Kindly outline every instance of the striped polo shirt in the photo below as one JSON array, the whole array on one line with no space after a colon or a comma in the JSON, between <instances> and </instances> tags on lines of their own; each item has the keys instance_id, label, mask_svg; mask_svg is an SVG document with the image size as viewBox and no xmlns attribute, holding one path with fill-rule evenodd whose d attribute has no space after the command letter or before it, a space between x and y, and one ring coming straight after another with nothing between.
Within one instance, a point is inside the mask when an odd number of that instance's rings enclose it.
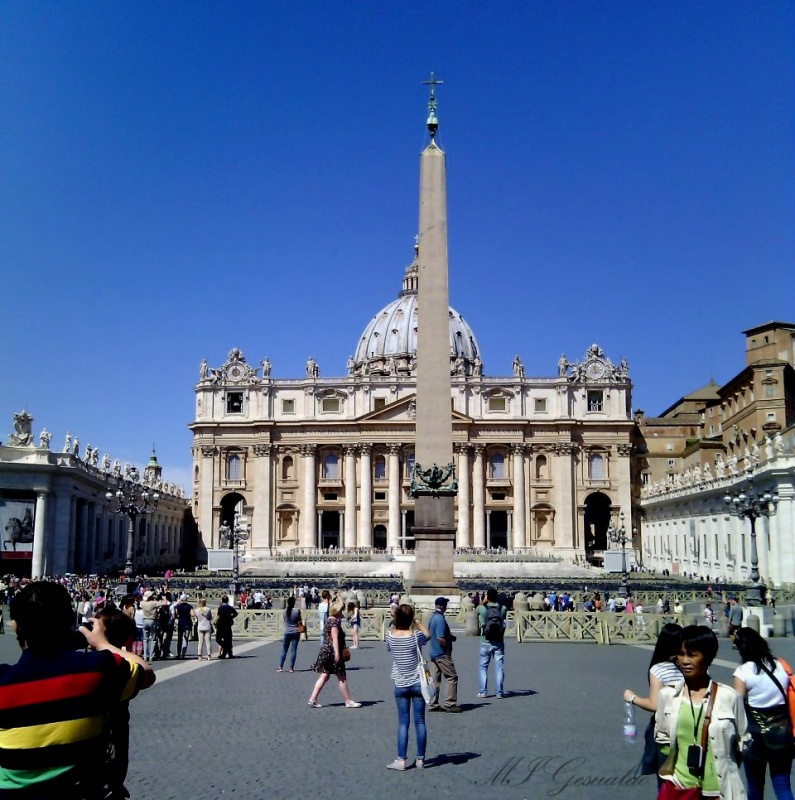
<instances>
[{"instance_id":1,"label":"striped polo shirt","mask_svg":"<svg viewBox=\"0 0 795 800\"><path fill-rule=\"evenodd\" d=\"M413 636L404 637L393 636L391 632L387 633L386 638L387 649L393 655L393 663L391 675L396 687L405 688L418 682L417 669L419 661L418 646L422 647L428 640L421 631L416 631Z\"/></svg>"},{"instance_id":2,"label":"striped polo shirt","mask_svg":"<svg viewBox=\"0 0 795 800\"><path fill-rule=\"evenodd\" d=\"M108 712L119 702L133 698L141 686L145 672L139 665L109 651L60 651L49 655L25 650L15 665L0 665L0 797L13 797L18 790L45 787L49 782L70 781L69 773L83 766L95 767L104 762L106 743L106 725Z\"/></svg>"}]
</instances>

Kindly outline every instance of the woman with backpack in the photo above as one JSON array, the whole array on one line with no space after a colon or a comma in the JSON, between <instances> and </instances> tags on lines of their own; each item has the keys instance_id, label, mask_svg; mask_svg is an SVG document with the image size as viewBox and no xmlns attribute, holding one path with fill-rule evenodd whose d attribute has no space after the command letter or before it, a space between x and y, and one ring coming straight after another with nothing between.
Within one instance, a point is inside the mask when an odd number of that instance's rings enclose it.
<instances>
[{"instance_id":1,"label":"woman with backpack","mask_svg":"<svg viewBox=\"0 0 795 800\"><path fill-rule=\"evenodd\" d=\"M748 800L761 800L763 796L766 771L769 766L772 787L778 800L793 800L790 775L793 759L793 731L787 699L787 693L791 672L785 662L774 657L765 639L752 628L742 627L734 632L734 641L743 663L733 673L733 687L745 702L752 742L744 763L748 788Z\"/></svg>"}]
</instances>

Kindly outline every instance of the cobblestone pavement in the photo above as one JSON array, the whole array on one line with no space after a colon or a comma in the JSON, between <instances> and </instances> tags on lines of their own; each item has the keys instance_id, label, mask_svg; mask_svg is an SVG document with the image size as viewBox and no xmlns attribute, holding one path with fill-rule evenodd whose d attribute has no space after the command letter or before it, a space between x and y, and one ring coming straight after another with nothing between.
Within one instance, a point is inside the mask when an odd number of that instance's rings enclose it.
<instances>
[{"instance_id":1,"label":"cobblestone pavement","mask_svg":"<svg viewBox=\"0 0 795 800\"><path fill-rule=\"evenodd\" d=\"M296 673L276 673L281 643L240 642L232 662L157 662L158 683L132 702L131 764L128 784L133 800L215 800L219 798L305 798L342 794L353 799L390 797L508 799L556 797L587 800L653 798L656 793L653 777L636 778L633 771L642 751L642 736L633 747L622 742L622 690L627 686L643 691L650 650L641 647L582 644L506 644L506 699L477 699L477 640L460 632L454 655L459 675L459 702L464 714L428 713L427 769L393 773L384 767L396 757L396 714L389 675L391 660L382 643L368 642L352 653L348 677L352 696L363 704L361 709L345 709L333 677L320 696L322 709L308 708L307 700L316 676L310 669L318 650L318 641L300 642ZM724 639L713 675L728 683L737 656ZM19 655L12 635L0 636L0 659L13 662ZM795 639L772 640L774 651L795 663ZM648 718L639 711L638 724L641 732ZM412 729L408 756L415 755Z\"/></svg>"}]
</instances>

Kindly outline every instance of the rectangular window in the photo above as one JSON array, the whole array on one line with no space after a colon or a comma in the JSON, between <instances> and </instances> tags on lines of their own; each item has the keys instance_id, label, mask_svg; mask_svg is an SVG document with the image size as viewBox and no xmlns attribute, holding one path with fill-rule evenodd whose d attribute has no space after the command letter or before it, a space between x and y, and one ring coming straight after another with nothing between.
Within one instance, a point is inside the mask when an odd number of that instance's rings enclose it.
<instances>
[{"instance_id":1,"label":"rectangular window","mask_svg":"<svg viewBox=\"0 0 795 800\"><path fill-rule=\"evenodd\" d=\"M374 499L377 501L384 501L387 499L386 492L375 492L374 495Z\"/></svg>"},{"instance_id":2,"label":"rectangular window","mask_svg":"<svg viewBox=\"0 0 795 800\"><path fill-rule=\"evenodd\" d=\"M339 398L323 398L321 404L321 408L324 413L336 413L340 411L340 402Z\"/></svg>"},{"instance_id":3,"label":"rectangular window","mask_svg":"<svg viewBox=\"0 0 795 800\"><path fill-rule=\"evenodd\" d=\"M226 395L226 414L238 414L243 412L243 392L228 392Z\"/></svg>"},{"instance_id":4,"label":"rectangular window","mask_svg":"<svg viewBox=\"0 0 795 800\"><path fill-rule=\"evenodd\" d=\"M775 422L776 418L776 416L775 412L767 412L766 414L766 418L768 422Z\"/></svg>"},{"instance_id":5,"label":"rectangular window","mask_svg":"<svg viewBox=\"0 0 795 800\"><path fill-rule=\"evenodd\" d=\"M491 494L494 501L504 501L506 498L506 494L504 493L499 492L495 492Z\"/></svg>"},{"instance_id":6,"label":"rectangular window","mask_svg":"<svg viewBox=\"0 0 795 800\"><path fill-rule=\"evenodd\" d=\"M536 413L547 413L547 398L534 398L534 409Z\"/></svg>"},{"instance_id":7,"label":"rectangular window","mask_svg":"<svg viewBox=\"0 0 795 800\"><path fill-rule=\"evenodd\" d=\"M282 412L286 414L290 414L295 413L295 399L283 399L282 402Z\"/></svg>"},{"instance_id":8,"label":"rectangular window","mask_svg":"<svg viewBox=\"0 0 795 800\"><path fill-rule=\"evenodd\" d=\"M603 392L600 390L590 390L587 394L587 408L589 412L601 412L603 409Z\"/></svg>"},{"instance_id":9,"label":"rectangular window","mask_svg":"<svg viewBox=\"0 0 795 800\"><path fill-rule=\"evenodd\" d=\"M674 467L676 464L676 460L674 459L668 459L668 467Z\"/></svg>"},{"instance_id":10,"label":"rectangular window","mask_svg":"<svg viewBox=\"0 0 795 800\"><path fill-rule=\"evenodd\" d=\"M386 404L386 399L382 397L375 397L373 403L374 401L374 410L379 410L384 408Z\"/></svg>"},{"instance_id":11,"label":"rectangular window","mask_svg":"<svg viewBox=\"0 0 795 800\"><path fill-rule=\"evenodd\" d=\"M506 398L502 397L493 397L489 398L488 405L488 410L493 412L506 411Z\"/></svg>"},{"instance_id":12,"label":"rectangular window","mask_svg":"<svg viewBox=\"0 0 795 800\"><path fill-rule=\"evenodd\" d=\"M335 493L325 493L323 496L325 501L335 501L338 499L338 495Z\"/></svg>"},{"instance_id":13,"label":"rectangular window","mask_svg":"<svg viewBox=\"0 0 795 800\"><path fill-rule=\"evenodd\" d=\"M765 398L774 398L776 393L775 389L775 384L765 384Z\"/></svg>"},{"instance_id":14,"label":"rectangular window","mask_svg":"<svg viewBox=\"0 0 795 800\"><path fill-rule=\"evenodd\" d=\"M647 473L642 473L641 476L641 482L643 486L648 486L649 484L649 474Z\"/></svg>"}]
</instances>

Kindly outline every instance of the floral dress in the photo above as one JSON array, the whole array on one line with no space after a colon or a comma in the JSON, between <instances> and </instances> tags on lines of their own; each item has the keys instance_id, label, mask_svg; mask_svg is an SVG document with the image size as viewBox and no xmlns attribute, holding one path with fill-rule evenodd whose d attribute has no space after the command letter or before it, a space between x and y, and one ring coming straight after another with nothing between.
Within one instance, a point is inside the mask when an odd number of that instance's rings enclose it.
<instances>
[{"instance_id":1,"label":"floral dress","mask_svg":"<svg viewBox=\"0 0 795 800\"><path fill-rule=\"evenodd\" d=\"M338 644L340 657L345 646L345 637L340 618L331 616L326 619L323 631L323 640L313 669L317 672L337 675L342 677L346 675L345 663L341 656L339 663L334 661L334 650L331 630L336 627L338 632Z\"/></svg>"}]
</instances>

